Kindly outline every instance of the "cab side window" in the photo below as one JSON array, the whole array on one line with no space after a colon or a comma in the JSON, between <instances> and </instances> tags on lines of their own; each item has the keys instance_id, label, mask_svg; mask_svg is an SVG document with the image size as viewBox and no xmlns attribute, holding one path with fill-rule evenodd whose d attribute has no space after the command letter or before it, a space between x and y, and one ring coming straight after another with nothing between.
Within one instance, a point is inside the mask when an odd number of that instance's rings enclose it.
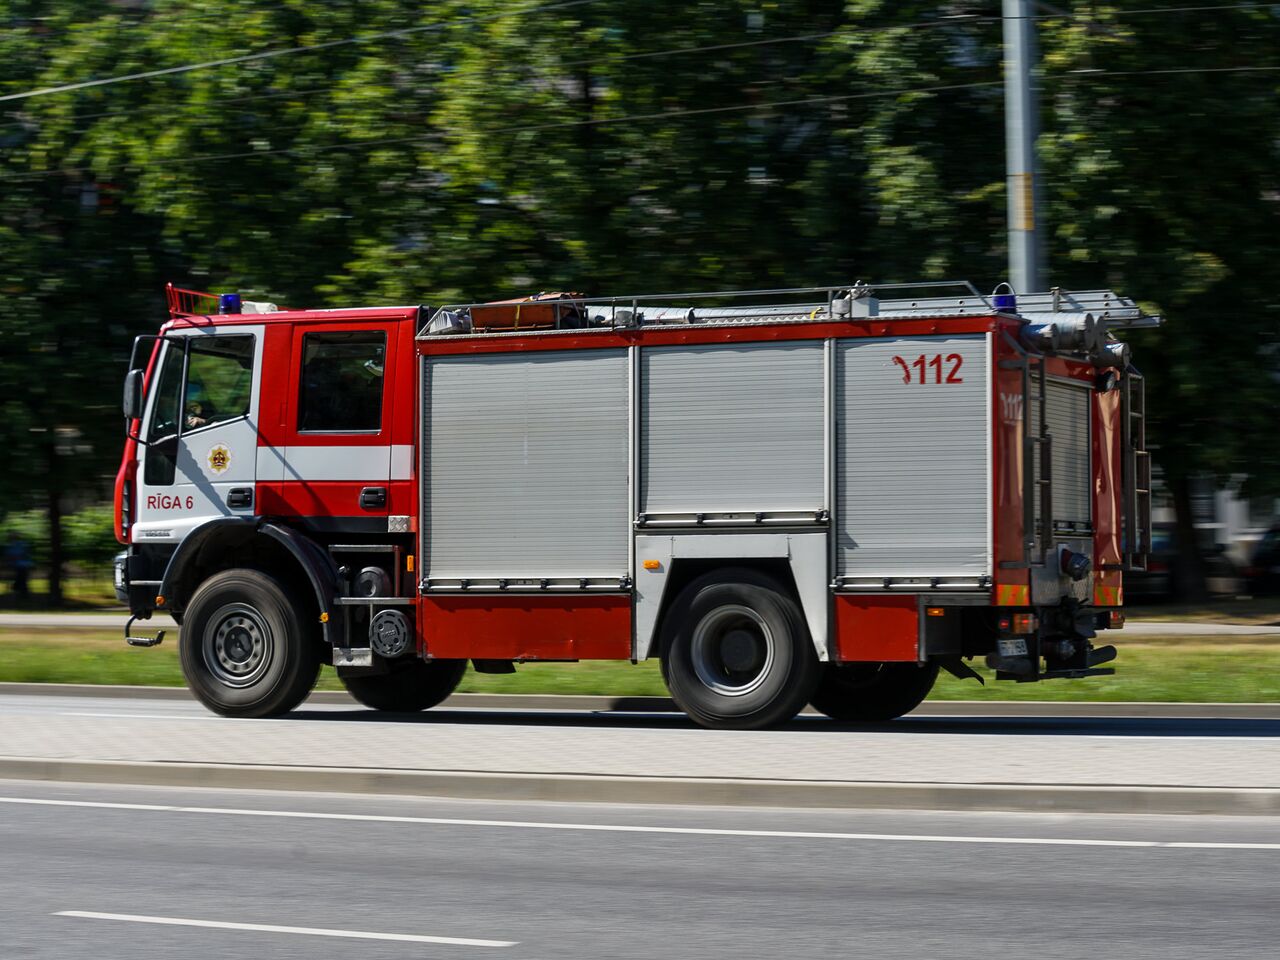
<instances>
[{"instance_id":1,"label":"cab side window","mask_svg":"<svg viewBox=\"0 0 1280 960\"><path fill-rule=\"evenodd\" d=\"M254 351L254 337L241 335L196 338L189 344L183 427L184 432L242 417L248 414L251 394Z\"/></svg>"},{"instance_id":2,"label":"cab side window","mask_svg":"<svg viewBox=\"0 0 1280 960\"><path fill-rule=\"evenodd\" d=\"M384 332L335 332L304 334L297 427L299 432L378 432L381 428L386 337Z\"/></svg>"}]
</instances>

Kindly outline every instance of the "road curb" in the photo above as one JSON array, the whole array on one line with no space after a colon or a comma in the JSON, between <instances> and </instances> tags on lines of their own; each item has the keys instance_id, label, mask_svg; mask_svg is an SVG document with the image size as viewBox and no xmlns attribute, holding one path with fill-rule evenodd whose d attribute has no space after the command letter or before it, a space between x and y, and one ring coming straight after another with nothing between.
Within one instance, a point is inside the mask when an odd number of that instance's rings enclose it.
<instances>
[{"instance_id":1,"label":"road curb","mask_svg":"<svg viewBox=\"0 0 1280 960\"><path fill-rule=\"evenodd\" d=\"M1205 788L1007 784L943 784L623 777L539 774L200 764L0 757L0 779L201 788L300 791L489 800L808 808L882 808L895 810L986 811L1185 815L1190 814L1280 816L1280 790L1261 788Z\"/></svg>"},{"instance_id":2,"label":"road curb","mask_svg":"<svg viewBox=\"0 0 1280 960\"><path fill-rule=\"evenodd\" d=\"M914 717L978 717L1233 719L1280 720L1280 703L1213 703L1067 701L953 701L927 701L910 714ZM580 712L657 713L679 712L670 698L655 696L593 696L589 695L461 693L448 697L438 709L518 710ZM36 683L0 683L0 696L65 696L113 699L192 700L192 696L185 687ZM307 703L358 706L345 691L316 691L310 697Z\"/></svg>"}]
</instances>

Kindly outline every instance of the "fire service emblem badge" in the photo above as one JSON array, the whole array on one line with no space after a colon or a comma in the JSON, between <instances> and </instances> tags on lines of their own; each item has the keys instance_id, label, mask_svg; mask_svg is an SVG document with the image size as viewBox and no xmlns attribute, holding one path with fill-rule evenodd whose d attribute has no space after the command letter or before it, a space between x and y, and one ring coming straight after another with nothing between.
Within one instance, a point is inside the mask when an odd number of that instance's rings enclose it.
<instances>
[{"instance_id":1,"label":"fire service emblem badge","mask_svg":"<svg viewBox=\"0 0 1280 960\"><path fill-rule=\"evenodd\" d=\"M215 474L222 474L228 469L231 459L231 455L230 450L225 446L220 444L211 448L208 454L207 461L211 470Z\"/></svg>"}]
</instances>

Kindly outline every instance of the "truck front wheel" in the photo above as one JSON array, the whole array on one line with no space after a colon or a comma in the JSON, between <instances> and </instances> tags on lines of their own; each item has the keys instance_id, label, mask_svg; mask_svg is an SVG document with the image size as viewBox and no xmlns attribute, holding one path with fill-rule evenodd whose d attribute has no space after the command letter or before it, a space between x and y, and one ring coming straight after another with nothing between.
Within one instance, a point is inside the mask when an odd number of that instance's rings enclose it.
<instances>
[{"instance_id":1,"label":"truck front wheel","mask_svg":"<svg viewBox=\"0 0 1280 960\"><path fill-rule=\"evenodd\" d=\"M829 663L823 665L821 677L811 702L814 708L831 718L842 721L881 722L894 719L912 711L925 699L935 683L938 673L938 664L892 663Z\"/></svg>"},{"instance_id":2,"label":"truck front wheel","mask_svg":"<svg viewBox=\"0 0 1280 960\"><path fill-rule=\"evenodd\" d=\"M466 669L467 660L435 660L429 661L413 658L394 662L386 674L346 676L340 678L353 698L363 705L380 711L397 712L417 712L434 707L450 695L460 682Z\"/></svg>"},{"instance_id":3,"label":"truck front wheel","mask_svg":"<svg viewBox=\"0 0 1280 960\"><path fill-rule=\"evenodd\" d=\"M186 609L179 641L181 666L191 692L213 712L230 717L268 717L287 713L304 700L315 684L320 667L315 625L302 621L301 612L306 609L286 586L264 572L246 569L232 569L215 574L198 587Z\"/></svg>"},{"instance_id":4,"label":"truck front wheel","mask_svg":"<svg viewBox=\"0 0 1280 960\"><path fill-rule=\"evenodd\" d=\"M674 700L693 720L706 727L728 729L761 728L785 722L795 716L814 690L818 664L801 609L785 588L772 579L749 569L731 569L702 576L683 590L663 619L664 675Z\"/></svg>"}]
</instances>

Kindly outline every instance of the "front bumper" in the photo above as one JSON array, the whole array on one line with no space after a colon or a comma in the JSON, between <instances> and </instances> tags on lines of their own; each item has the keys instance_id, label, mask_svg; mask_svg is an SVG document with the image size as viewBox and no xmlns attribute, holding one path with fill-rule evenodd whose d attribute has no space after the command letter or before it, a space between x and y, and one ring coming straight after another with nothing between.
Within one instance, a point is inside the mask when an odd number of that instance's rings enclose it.
<instances>
[{"instance_id":1,"label":"front bumper","mask_svg":"<svg viewBox=\"0 0 1280 960\"><path fill-rule=\"evenodd\" d=\"M117 553L113 559L113 585L116 598L136 616L147 618L155 608L155 600L162 582L168 557L148 552L140 552L135 546L128 550Z\"/></svg>"}]
</instances>

